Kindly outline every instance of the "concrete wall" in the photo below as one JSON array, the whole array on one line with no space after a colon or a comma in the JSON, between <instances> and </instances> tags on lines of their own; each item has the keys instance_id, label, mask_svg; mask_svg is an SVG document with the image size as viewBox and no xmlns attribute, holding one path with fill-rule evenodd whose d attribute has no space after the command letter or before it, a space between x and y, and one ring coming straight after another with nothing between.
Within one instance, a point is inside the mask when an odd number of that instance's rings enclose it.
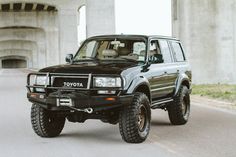
<instances>
[{"instance_id":1,"label":"concrete wall","mask_svg":"<svg viewBox=\"0 0 236 157\"><path fill-rule=\"evenodd\" d=\"M173 32L173 36L180 38L184 45L190 62L192 66L193 74L193 82L197 84L214 83L225 83L236 84L236 39L235 41L236 33L236 11L235 13L236 5L236 0L227 0L227 2L223 0L198 0L194 1L186 0L172 0L172 12Z\"/></svg>"}]
</instances>

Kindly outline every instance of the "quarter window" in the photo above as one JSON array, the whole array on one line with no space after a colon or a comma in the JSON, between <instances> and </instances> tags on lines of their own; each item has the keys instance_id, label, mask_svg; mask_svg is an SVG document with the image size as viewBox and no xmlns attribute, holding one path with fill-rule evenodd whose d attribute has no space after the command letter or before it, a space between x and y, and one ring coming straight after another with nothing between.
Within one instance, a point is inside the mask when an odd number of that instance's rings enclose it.
<instances>
[{"instance_id":1,"label":"quarter window","mask_svg":"<svg viewBox=\"0 0 236 157\"><path fill-rule=\"evenodd\" d=\"M182 62L186 60L185 59L180 43L176 42L173 42L171 43L173 48L173 52L176 58L177 63L178 62Z\"/></svg>"}]
</instances>

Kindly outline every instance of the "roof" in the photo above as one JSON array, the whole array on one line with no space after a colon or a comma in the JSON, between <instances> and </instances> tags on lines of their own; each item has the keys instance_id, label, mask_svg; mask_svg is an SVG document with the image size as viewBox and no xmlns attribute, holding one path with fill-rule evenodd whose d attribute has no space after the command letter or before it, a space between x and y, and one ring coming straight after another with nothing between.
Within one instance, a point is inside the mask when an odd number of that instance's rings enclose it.
<instances>
[{"instance_id":1,"label":"roof","mask_svg":"<svg viewBox=\"0 0 236 157\"><path fill-rule=\"evenodd\" d=\"M152 35L134 35L122 34L120 35L114 34L112 35L103 35L90 37L89 39L98 38L154 38L165 39L174 40L178 40L177 38L168 36Z\"/></svg>"}]
</instances>

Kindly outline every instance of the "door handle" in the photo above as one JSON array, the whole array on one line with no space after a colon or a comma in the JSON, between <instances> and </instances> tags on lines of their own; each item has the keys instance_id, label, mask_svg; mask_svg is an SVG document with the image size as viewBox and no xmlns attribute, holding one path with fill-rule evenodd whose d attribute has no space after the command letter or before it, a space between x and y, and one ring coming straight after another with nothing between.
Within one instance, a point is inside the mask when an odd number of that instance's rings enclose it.
<instances>
[{"instance_id":1,"label":"door handle","mask_svg":"<svg viewBox=\"0 0 236 157\"><path fill-rule=\"evenodd\" d=\"M165 72L160 76L164 76L169 75L167 74L169 73Z\"/></svg>"},{"instance_id":2,"label":"door handle","mask_svg":"<svg viewBox=\"0 0 236 157\"><path fill-rule=\"evenodd\" d=\"M165 76L169 74L165 71L163 74L163 76Z\"/></svg>"}]
</instances>

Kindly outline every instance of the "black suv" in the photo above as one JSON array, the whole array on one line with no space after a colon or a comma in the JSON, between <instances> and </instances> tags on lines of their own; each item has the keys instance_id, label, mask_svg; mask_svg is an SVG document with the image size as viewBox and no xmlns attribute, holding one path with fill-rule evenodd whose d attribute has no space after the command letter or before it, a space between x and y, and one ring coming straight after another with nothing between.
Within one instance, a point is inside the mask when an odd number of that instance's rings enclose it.
<instances>
[{"instance_id":1,"label":"black suv","mask_svg":"<svg viewBox=\"0 0 236 157\"><path fill-rule=\"evenodd\" d=\"M183 125L188 121L190 110L191 76L191 71L182 47L180 41L173 38L157 36L125 35L110 35L106 36L98 36L87 39L79 49L75 56L69 54L66 58L67 64L49 67L42 69L37 73L28 74L27 85L28 92L27 96L29 101L33 103L31 111L31 121L35 133L42 137L55 137L60 134L64 126L66 119L71 122L78 122L82 123L89 119L99 119L104 122L112 124L119 124L120 133L124 141L131 143L141 143L147 138L150 129L151 109L163 109L168 111L170 122L175 125Z\"/></svg>"}]
</instances>

